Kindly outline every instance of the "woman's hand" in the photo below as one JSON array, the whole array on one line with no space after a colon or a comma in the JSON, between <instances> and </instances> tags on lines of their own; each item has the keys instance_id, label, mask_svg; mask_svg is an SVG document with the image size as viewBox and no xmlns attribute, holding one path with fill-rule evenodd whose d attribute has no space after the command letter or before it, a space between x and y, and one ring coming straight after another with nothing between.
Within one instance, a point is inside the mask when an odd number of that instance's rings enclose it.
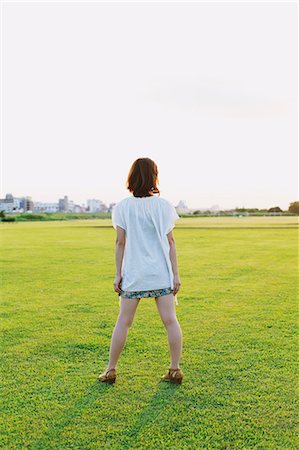
<instances>
[{"instance_id":1,"label":"woman's hand","mask_svg":"<svg viewBox=\"0 0 299 450\"><path fill-rule=\"evenodd\" d=\"M179 290L181 285L179 276L178 275L174 275L173 280L173 286L174 284L173 290L174 288L173 293L173 295L177 295L176 294Z\"/></svg>"},{"instance_id":2,"label":"woman's hand","mask_svg":"<svg viewBox=\"0 0 299 450\"><path fill-rule=\"evenodd\" d=\"M121 286L122 276L121 275L117 275L115 276L114 285L114 291L118 293L120 293L122 289L121 290Z\"/></svg>"}]
</instances>

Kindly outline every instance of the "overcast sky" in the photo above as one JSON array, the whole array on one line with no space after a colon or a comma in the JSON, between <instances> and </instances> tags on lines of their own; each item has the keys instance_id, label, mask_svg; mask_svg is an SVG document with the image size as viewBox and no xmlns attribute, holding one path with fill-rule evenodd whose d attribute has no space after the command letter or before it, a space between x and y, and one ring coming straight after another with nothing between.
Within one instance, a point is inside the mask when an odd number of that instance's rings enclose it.
<instances>
[{"instance_id":1,"label":"overcast sky","mask_svg":"<svg viewBox=\"0 0 299 450\"><path fill-rule=\"evenodd\" d=\"M137 157L150 157L158 164L161 194L175 205L183 199L190 208L218 205L222 208L279 206L284 209L298 197L297 115L297 3L87 3L2 2L2 89L4 97L2 108L2 175L1 198L9 192L16 196L30 195L34 201L55 201L65 195L81 205L88 198L97 198L107 203L116 202L129 195L124 185L131 165Z\"/></svg>"}]
</instances>

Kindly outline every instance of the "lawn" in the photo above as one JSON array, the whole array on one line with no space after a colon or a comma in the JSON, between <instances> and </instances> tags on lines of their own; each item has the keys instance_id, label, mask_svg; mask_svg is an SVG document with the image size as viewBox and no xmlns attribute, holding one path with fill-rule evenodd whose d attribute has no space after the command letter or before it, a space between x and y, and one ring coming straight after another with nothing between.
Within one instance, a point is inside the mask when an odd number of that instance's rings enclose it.
<instances>
[{"instance_id":1,"label":"lawn","mask_svg":"<svg viewBox=\"0 0 299 450\"><path fill-rule=\"evenodd\" d=\"M297 437L298 394L297 373L298 348L296 336L298 321L298 217L218 217L214 218L181 218L174 229L181 282L176 309L183 335L183 352L180 366L186 375L181 386L160 382L160 377L169 367L167 336L153 299L142 299L117 366L118 376L115 386L97 382L97 375L103 371L108 362L110 339L119 309L118 296L113 289L115 270L115 232L109 219L58 222L14 223L0 224L2 247L1 325L2 329L2 413L1 448L44 449L268 449L298 449L299 443Z\"/></svg>"}]
</instances>

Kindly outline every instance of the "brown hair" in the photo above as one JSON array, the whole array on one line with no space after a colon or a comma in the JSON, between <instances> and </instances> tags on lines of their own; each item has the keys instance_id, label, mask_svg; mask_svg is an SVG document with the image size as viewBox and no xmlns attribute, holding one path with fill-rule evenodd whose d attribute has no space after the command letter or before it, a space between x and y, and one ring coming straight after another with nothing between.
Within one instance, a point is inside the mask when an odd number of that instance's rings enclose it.
<instances>
[{"instance_id":1,"label":"brown hair","mask_svg":"<svg viewBox=\"0 0 299 450\"><path fill-rule=\"evenodd\" d=\"M149 158L139 158L134 161L130 169L126 183L126 188L136 197L142 197L151 196L150 192L154 193L158 193L160 196L160 191L156 185L159 184L158 175L158 170L157 165L154 161Z\"/></svg>"}]
</instances>

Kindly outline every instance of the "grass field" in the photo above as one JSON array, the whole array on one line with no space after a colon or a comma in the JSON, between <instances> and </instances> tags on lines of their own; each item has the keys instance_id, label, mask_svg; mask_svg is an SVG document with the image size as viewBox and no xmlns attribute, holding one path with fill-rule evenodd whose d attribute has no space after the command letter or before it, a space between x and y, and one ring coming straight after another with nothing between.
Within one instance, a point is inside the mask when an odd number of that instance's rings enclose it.
<instances>
[{"instance_id":1,"label":"grass field","mask_svg":"<svg viewBox=\"0 0 299 450\"><path fill-rule=\"evenodd\" d=\"M2 413L1 448L56 449L260 449L298 449L297 432L298 394L296 374L298 351L296 336L298 320L298 218L294 217L229 218L179 219L174 230L181 282L178 298L177 315L183 334L183 352L180 366L186 375L182 385L169 385L159 380L169 365L167 335L152 299L142 299L119 361L117 383L111 386L95 380L108 363L110 339L118 312L118 295L114 292L115 258L114 253L115 233L110 220L1 224L3 272L1 317L2 335Z\"/></svg>"}]
</instances>

